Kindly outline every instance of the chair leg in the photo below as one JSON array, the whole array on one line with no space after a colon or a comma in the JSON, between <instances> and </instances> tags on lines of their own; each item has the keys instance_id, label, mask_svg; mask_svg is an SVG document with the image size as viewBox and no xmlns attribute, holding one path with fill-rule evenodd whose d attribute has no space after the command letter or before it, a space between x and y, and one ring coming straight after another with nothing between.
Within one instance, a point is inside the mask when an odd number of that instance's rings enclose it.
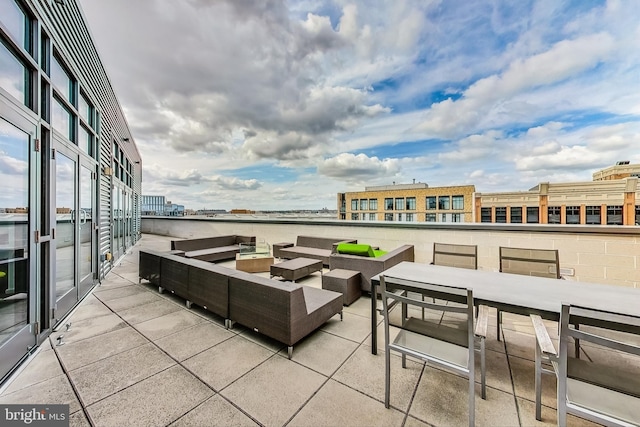
<instances>
[{"instance_id":1,"label":"chair leg","mask_svg":"<svg viewBox=\"0 0 640 427\"><path fill-rule=\"evenodd\" d=\"M501 341L500 330L500 326L502 322L502 311L498 309L497 312L497 341Z\"/></svg>"},{"instance_id":2,"label":"chair leg","mask_svg":"<svg viewBox=\"0 0 640 427\"><path fill-rule=\"evenodd\" d=\"M469 373L469 388L468 393L469 391L469 427L475 427L475 380L474 369L472 366Z\"/></svg>"},{"instance_id":3,"label":"chair leg","mask_svg":"<svg viewBox=\"0 0 640 427\"><path fill-rule=\"evenodd\" d=\"M387 345L385 351L385 407L388 408L390 407L390 351Z\"/></svg>"},{"instance_id":4,"label":"chair leg","mask_svg":"<svg viewBox=\"0 0 640 427\"><path fill-rule=\"evenodd\" d=\"M486 401L486 371L485 348L485 340L484 338L480 340L481 360L481 398Z\"/></svg>"},{"instance_id":5,"label":"chair leg","mask_svg":"<svg viewBox=\"0 0 640 427\"><path fill-rule=\"evenodd\" d=\"M535 414L536 420L541 421L541 385L542 365L541 356L542 358L541 350L536 339L535 364Z\"/></svg>"},{"instance_id":6,"label":"chair leg","mask_svg":"<svg viewBox=\"0 0 640 427\"><path fill-rule=\"evenodd\" d=\"M402 368L406 369L406 356L403 352L402 357Z\"/></svg>"},{"instance_id":7,"label":"chair leg","mask_svg":"<svg viewBox=\"0 0 640 427\"><path fill-rule=\"evenodd\" d=\"M580 359L580 340L577 338L575 338L574 341L575 353L575 357L576 359ZM579 324L577 324L574 326L576 330L579 330Z\"/></svg>"}]
</instances>

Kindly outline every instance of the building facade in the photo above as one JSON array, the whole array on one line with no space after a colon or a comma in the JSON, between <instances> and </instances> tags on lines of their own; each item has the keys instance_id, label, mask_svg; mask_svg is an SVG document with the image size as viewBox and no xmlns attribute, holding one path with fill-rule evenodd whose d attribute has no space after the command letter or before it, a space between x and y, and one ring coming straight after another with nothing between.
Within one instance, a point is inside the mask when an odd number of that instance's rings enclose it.
<instances>
[{"instance_id":1,"label":"building facade","mask_svg":"<svg viewBox=\"0 0 640 427\"><path fill-rule=\"evenodd\" d=\"M8 374L30 351L38 346L126 251L140 238L140 216L141 158L112 87L98 55L77 0L3 0L0 4L0 178L3 184L0 194L0 379Z\"/></svg>"},{"instance_id":2,"label":"building facade","mask_svg":"<svg viewBox=\"0 0 640 427\"><path fill-rule=\"evenodd\" d=\"M640 165L631 165L621 161L618 165L593 173L594 181L565 183L542 183L528 191L491 193L477 193L475 197L475 221L491 223L522 223L567 224L618 225L640 225L640 178L636 177L640 170Z\"/></svg>"},{"instance_id":3,"label":"building facade","mask_svg":"<svg viewBox=\"0 0 640 427\"><path fill-rule=\"evenodd\" d=\"M141 215L170 216L185 216L185 209L184 205L175 204L170 201L166 201L165 196L141 195Z\"/></svg>"},{"instance_id":4,"label":"building facade","mask_svg":"<svg viewBox=\"0 0 640 427\"><path fill-rule=\"evenodd\" d=\"M141 195L141 215L157 215L161 216L165 215L165 209L166 201L165 196L145 195Z\"/></svg>"},{"instance_id":5,"label":"building facade","mask_svg":"<svg viewBox=\"0 0 640 427\"><path fill-rule=\"evenodd\" d=\"M425 183L413 183L411 184L396 184L388 186L378 186L366 187L364 191L356 192L339 193L337 197L338 219L344 220L371 221L422 222L473 222L473 196L475 189L474 185L442 187L430 187Z\"/></svg>"}]
</instances>

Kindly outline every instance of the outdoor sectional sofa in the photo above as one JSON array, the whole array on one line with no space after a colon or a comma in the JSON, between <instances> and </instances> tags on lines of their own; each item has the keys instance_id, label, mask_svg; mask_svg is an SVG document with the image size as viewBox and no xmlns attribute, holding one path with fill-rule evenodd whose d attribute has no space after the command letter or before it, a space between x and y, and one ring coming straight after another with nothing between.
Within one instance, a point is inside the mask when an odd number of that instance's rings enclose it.
<instances>
[{"instance_id":1,"label":"outdoor sectional sofa","mask_svg":"<svg viewBox=\"0 0 640 427\"><path fill-rule=\"evenodd\" d=\"M335 253L331 254L329 264L331 270L338 269L351 270L360 272L360 281L362 291L371 292L371 278L389 268L404 261L408 261L413 262L415 258L414 245L403 245L383 255L376 257Z\"/></svg>"},{"instance_id":2,"label":"outdoor sectional sofa","mask_svg":"<svg viewBox=\"0 0 640 427\"><path fill-rule=\"evenodd\" d=\"M336 314L340 314L342 320L342 294L335 292L313 288L291 282L284 282L255 275L199 260L186 258L180 255L148 250L140 250L139 277L159 287L160 292L167 290L185 299L188 308L194 303L224 318L227 328L236 322L287 345L289 358L291 358L293 345L322 325Z\"/></svg>"},{"instance_id":3,"label":"outdoor sectional sofa","mask_svg":"<svg viewBox=\"0 0 640 427\"><path fill-rule=\"evenodd\" d=\"M297 236L296 245L283 243L273 245L275 257L286 259L292 259L302 257L320 260L327 266L329 265L329 258L335 245L339 243L357 243L357 240L340 238L319 237L311 236Z\"/></svg>"},{"instance_id":4,"label":"outdoor sectional sofa","mask_svg":"<svg viewBox=\"0 0 640 427\"><path fill-rule=\"evenodd\" d=\"M256 240L255 236L247 236L230 235L226 236L219 236L203 238L182 240L171 240L171 250L180 250L185 252L184 256L187 258L192 258L210 262L229 259L234 259L236 254L240 252L240 244L243 243L255 245Z\"/></svg>"}]
</instances>

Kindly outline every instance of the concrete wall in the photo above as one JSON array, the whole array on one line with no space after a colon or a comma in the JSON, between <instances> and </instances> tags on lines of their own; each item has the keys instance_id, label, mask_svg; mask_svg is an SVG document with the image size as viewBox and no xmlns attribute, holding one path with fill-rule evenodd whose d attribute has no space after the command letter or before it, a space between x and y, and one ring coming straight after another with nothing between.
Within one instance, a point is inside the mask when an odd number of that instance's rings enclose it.
<instances>
[{"instance_id":1,"label":"concrete wall","mask_svg":"<svg viewBox=\"0 0 640 427\"><path fill-rule=\"evenodd\" d=\"M432 259L432 247L434 242L478 245L478 269L499 271L499 246L554 249L559 251L561 269L568 280L591 282L633 287L640 287L640 227L620 226L561 226L530 224L418 224L362 223L353 221L232 220L142 217L142 232L184 238L191 238L230 234L253 235L271 244L279 242L295 242L296 235L307 235L357 239L361 242L377 246L384 250L391 250L403 244L414 244L416 253L416 262L429 263Z\"/></svg>"}]
</instances>

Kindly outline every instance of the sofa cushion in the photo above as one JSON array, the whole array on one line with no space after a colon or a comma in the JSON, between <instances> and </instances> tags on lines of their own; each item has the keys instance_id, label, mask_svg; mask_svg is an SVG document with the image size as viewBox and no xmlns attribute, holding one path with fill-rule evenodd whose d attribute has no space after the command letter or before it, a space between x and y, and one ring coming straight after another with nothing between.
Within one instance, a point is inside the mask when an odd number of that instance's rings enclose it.
<instances>
[{"instance_id":1,"label":"sofa cushion","mask_svg":"<svg viewBox=\"0 0 640 427\"><path fill-rule=\"evenodd\" d=\"M198 258L206 255L222 253L230 252L231 253L238 253L241 248L237 245L231 245L229 246L215 247L185 252L185 256L188 258Z\"/></svg>"}]
</instances>

